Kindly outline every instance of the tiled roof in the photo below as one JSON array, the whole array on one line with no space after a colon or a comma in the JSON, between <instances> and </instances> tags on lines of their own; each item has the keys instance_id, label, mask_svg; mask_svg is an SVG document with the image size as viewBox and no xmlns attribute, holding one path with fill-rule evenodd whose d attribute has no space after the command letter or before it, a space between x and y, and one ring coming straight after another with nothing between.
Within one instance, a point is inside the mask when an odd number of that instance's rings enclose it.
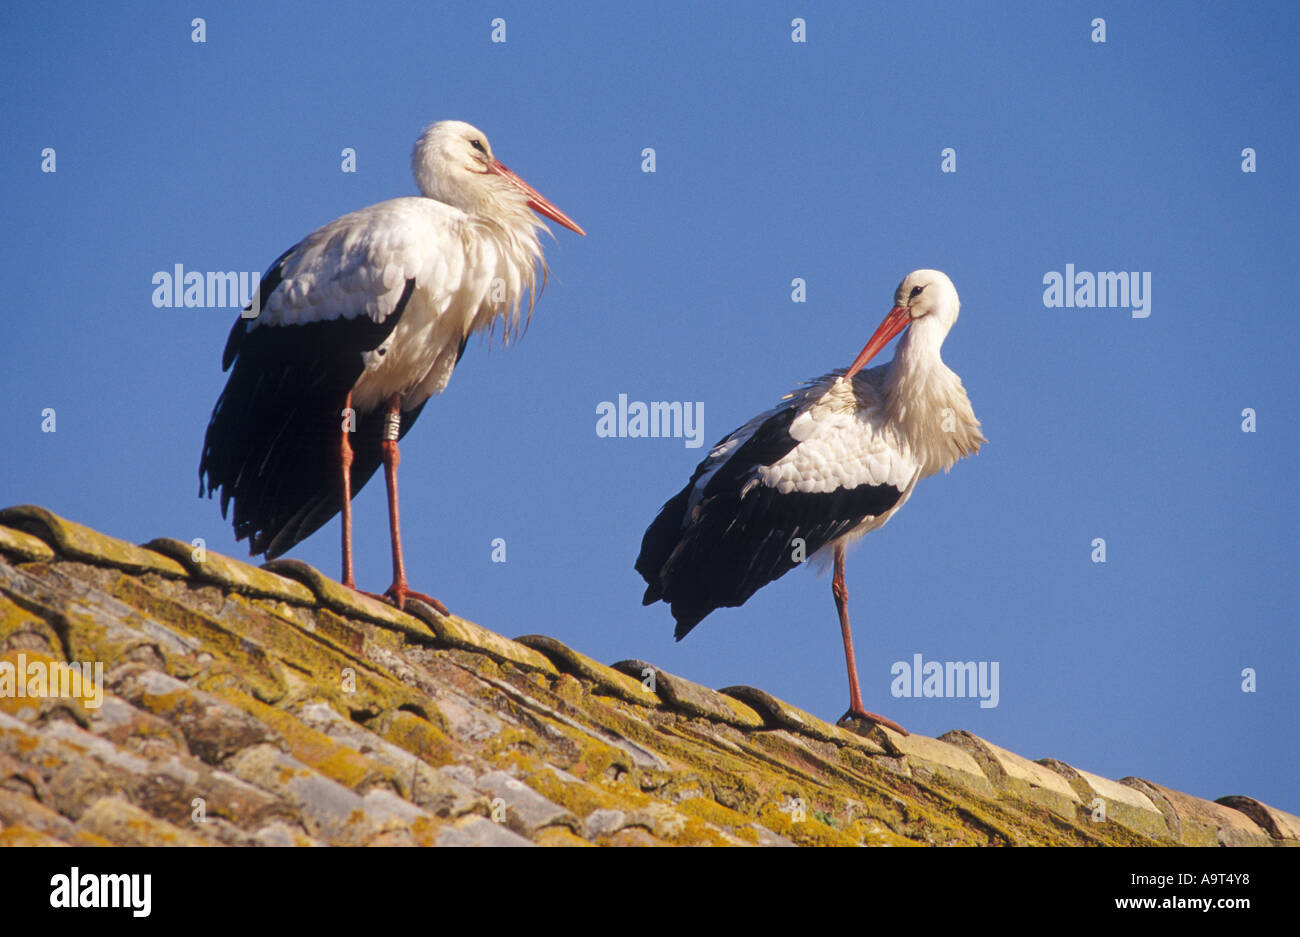
<instances>
[{"instance_id":1,"label":"tiled roof","mask_svg":"<svg viewBox=\"0 0 1300 937\"><path fill-rule=\"evenodd\" d=\"M97 707L82 697L0 692L0 844L438 844L442 845L951 844L1300 844L1300 818L1240 795L1209 802L1136 777L1113 781L1053 759L1032 761L962 730L932 738L834 726L753 687L706 688L639 661L600 664L551 637L531 635L512 640L457 616L442 617L417 603L409 615L347 590L302 562L280 560L259 568L167 538L137 547L30 506L0 511L0 670L78 662L103 663L104 695Z\"/></svg>"}]
</instances>

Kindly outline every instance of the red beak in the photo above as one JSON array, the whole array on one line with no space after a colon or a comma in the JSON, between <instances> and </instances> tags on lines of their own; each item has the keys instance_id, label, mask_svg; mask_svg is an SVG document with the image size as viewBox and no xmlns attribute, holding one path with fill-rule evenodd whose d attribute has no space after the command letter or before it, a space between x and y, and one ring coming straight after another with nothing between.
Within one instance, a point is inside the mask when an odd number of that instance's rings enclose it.
<instances>
[{"instance_id":1,"label":"red beak","mask_svg":"<svg viewBox=\"0 0 1300 937\"><path fill-rule=\"evenodd\" d=\"M845 379L850 379L898 334L908 327L911 321L908 309L903 306L894 306L878 327L858 356L845 374Z\"/></svg>"},{"instance_id":2,"label":"red beak","mask_svg":"<svg viewBox=\"0 0 1300 937\"><path fill-rule=\"evenodd\" d=\"M531 186L498 160L493 159L489 166L490 170L503 177L522 190L529 196L528 205L531 209L585 237L585 231Z\"/></svg>"}]
</instances>

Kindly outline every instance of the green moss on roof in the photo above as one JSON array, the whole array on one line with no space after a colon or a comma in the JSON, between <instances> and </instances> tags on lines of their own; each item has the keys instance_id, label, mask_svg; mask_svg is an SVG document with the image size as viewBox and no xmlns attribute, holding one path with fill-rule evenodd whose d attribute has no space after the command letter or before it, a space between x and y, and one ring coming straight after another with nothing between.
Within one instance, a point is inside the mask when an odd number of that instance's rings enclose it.
<instances>
[{"instance_id":1,"label":"green moss on roof","mask_svg":"<svg viewBox=\"0 0 1300 937\"><path fill-rule=\"evenodd\" d=\"M281 560L260 568L165 537L137 547L29 505L0 512L0 663L92 661L104 666L104 706L90 707L82 700L0 698L0 844L146 844L770 845L1279 844L1300 843L1300 819L1241 795L1205 801L1142 779L1112 781L1051 758L1033 762L965 731L934 739L875 728L859 736L753 687L710 690L638 660L604 665L544 634L512 640L473 622L413 604L405 613L352 592L300 561Z\"/></svg>"}]
</instances>

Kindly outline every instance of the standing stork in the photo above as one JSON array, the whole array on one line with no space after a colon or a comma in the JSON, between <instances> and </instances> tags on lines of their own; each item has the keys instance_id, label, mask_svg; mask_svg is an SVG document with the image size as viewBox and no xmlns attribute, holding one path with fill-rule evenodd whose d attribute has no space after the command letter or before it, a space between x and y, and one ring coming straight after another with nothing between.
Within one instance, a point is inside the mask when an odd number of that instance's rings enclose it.
<instances>
[{"instance_id":1,"label":"standing stork","mask_svg":"<svg viewBox=\"0 0 1300 937\"><path fill-rule=\"evenodd\" d=\"M661 600L670 605L679 641L715 608L740 606L760 587L783 576L805 557L833 558L832 590L840 621L850 685L850 707L844 718L857 717L903 731L897 724L863 709L851 637L844 572L845 547L865 534L884 525L910 497L917 482L978 451L985 441L959 377L941 361L940 346L958 316L959 298L951 281L943 272L922 269L910 273L897 288L893 306L850 367L814 380L722 439L696 469L685 488L665 504L645 534L635 567L648 584L642 604ZM910 327L889 364L861 370L891 339Z\"/></svg>"},{"instance_id":2,"label":"standing stork","mask_svg":"<svg viewBox=\"0 0 1300 937\"><path fill-rule=\"evenodd\" d=\"M523 302L531 317L540 266L543 285L547 271L537 231L549 231L534 211L582 235L582 229L495 157L484 134L466 122L444 121L427 126L414 146L411 165L421 196L396 198L350 213L316 230L279 257L261 279L258 296L232 328L223 354L223 371L233 368L207 428L200 464L200 496L221 490L222 517L233 500L236 539L249 539L251 553L276 558L341 512L343 584L354 589L350 501L383 462L387 485L394 579L384 596L401 609L410 595L446 613L440 601L409 589L402 555L397 492L398 442L415 422L428 399L444 389L472 334L502 323L505 340L519 334Z\"/></svg>"}]
</instances>

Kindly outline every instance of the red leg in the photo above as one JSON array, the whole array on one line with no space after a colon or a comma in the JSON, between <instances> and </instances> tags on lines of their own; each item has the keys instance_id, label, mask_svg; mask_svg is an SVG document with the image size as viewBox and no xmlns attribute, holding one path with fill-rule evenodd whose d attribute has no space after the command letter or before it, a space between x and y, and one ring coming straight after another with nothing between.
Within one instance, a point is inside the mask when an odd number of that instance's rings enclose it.
<instances>
[{"instance_id":1,"label":"red leg","mask_svg":"<svg viewBox=\"0 0 1300 937\"><path fill-rule=\"evenodd\" d=\"M355 589L352 548L352 522L350 472L353 461L353 451L350 444L349 437L353 423L351 411L351 391L345 400L345 412L343 416L340 450L342 489L342 549L343 585Z\"/></svg>"},{"instance_id":2,"label":"red leg","mask_svg":"<svg viewBox=\"0 0 1300 937\"><path fill-rule=\"evenodd\" d=\"M400 426L400 395L395 393L389 399L383 438L381 444L386 478L390 523L394 580L385 596L400 609L404 609L405 600L409 596L426 603L442 614L450 614L441 601L410 589L406 579L401 542L397 484L397 470L400 460L398 441Z\"/></svg>"},{"instance_id":3,"label":"red leg","mask_svg":"<svg viewBox=\"0 0 1300 937\"><path fill-rule=\"evenodd\" d=\"M844 567L844 546L836 545L834 552L834 570L832 584L832 589L840 621L848 671L850 690L850 708L840 720L842 722L852 717L883 725L903 735L910 734L896 723L884 717L866 711L863 706L859 687L847 605L849 595L845 580Z\"/></svg>"}]
</instances>

